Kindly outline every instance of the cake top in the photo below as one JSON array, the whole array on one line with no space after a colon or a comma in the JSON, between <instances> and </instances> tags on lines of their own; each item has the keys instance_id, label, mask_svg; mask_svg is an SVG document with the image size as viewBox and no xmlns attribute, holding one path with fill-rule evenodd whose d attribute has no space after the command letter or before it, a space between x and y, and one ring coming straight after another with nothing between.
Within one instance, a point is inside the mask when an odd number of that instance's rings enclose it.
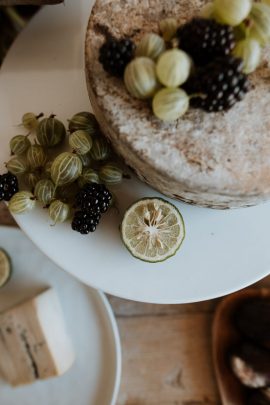
<instances>
[{"instance_id":1,"label":"cake top","mask_svg":"<svg viewBox=\"0 0 270 405\"><path fill-rule=\"evenodd\" d=\"M270 47L265 49L260 67L250 76L253 87L244 99L227 112L207 113L201 110L191 109L181 118L172 123L165 123L154 117L148 103L131 97L127 92L122 81L107 74L98 61L99 49L104 41L104 34L107 30L114 36L119 38L125 36L132 37L136 43L147 32L158 32L159 21L166 17L176 17L180 25L193 17L206 2L199 0L182 0L181 2L174 0L163 2L156 0L129 0L125 1L97 0L90 19L86 41L87 71L91 89L95 98L95 102L102 112L104 120L119 137L119 141L129 145L130 150L143 160L147 160L161 175L165 174L183 184L188 183L201 191L223 192L237 195L246 194L255 195L270 192Z\"/></svg>"}]
</instances>

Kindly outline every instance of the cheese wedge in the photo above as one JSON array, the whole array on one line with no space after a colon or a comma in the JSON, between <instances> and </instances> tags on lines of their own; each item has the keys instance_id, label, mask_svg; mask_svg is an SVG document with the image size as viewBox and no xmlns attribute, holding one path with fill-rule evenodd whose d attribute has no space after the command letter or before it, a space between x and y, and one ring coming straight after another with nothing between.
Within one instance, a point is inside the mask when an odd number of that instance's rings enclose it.
<instances>
[{"instance_id":1,"label":"cheese wedge","mask_svg":"<svg viewBox=\"0 0 270 405\"><path fill-rule=\"evenodd\" d=\"M46 379L64 374L71 367L75 358L71 342L66 332L61 307L58 297L53 289L49 289L41 294L6 311L0 315L0 372L3 378L13 386L28 384L40 379Z\"/></svg>"}]
</instances>

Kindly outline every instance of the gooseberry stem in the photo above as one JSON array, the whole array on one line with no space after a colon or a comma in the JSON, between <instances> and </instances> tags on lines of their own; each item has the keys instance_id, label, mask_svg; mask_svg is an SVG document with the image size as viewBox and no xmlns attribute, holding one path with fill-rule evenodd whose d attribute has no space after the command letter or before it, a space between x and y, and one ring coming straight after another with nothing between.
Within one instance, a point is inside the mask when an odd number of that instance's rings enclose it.
<instances>
[{"instance_id":1,"label":"gooseberry stem","mask_svg":"<svg viewBox=\"0 0 270 405\"><path fill-rule=\"evenodd\" d=\"M171 46L174 50L175 47L176 49L180 47L179 46L180 42L178 38L173 38L170 42Z\"/></svg>"},{"instance_id":2,"label":"gooseberry stem","mask_svg":"<svg viewBox=\"0 0 270 405\"><path fill-rule=\"evenodd\" d=\"M248 18L244 21L245 29L246 27L245 32L245 38L248 38L250 33L250 30L252 26L252 20L249 18Z\"/></svg>"},{"instance_id":3,"label":"gooseberry stem","mask_svg":"<svg viewBox=\"0 0 270 405\"><path fill-rule=\"evenodd\" d=\"M37 119L42 118L44 115L44 113L41 113L37 115L36 118Z\"/></svg>"},{"instance_id":4,"label":"gooseberry stem","mask_svg":"<svg viewBox=\"0 0 270 405\"><path fill-rule=\"evenodd\" d=\"M14 23L21 29L23 29L26 25L26 21L20 16L16 10L16 8L12 7L6 7L5 10L5 12L9 19Z\"/></svg>"},{"instance_id":5,"label":"gooseberry stem","mask_svg":"<svg viewBox=\"0 0 270 405\"><path fill-rule=\"evenodd\" d=\"M190 94L189 99L198 98L206 99L207 97L207 95L202 93L195 93L191 95Z\"/></svg>"}]
</instances>

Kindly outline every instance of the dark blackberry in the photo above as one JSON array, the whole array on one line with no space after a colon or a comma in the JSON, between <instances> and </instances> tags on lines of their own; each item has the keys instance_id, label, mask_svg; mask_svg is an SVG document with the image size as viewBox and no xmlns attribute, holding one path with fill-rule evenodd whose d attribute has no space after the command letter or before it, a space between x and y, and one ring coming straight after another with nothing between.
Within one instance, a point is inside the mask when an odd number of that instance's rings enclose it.
<instances>
[{"instance_id":1,"label":"dark blackberry","mask_svg":"<svg viewBox=\"0 0 270 405\"><path fill-rule=\"evenodd\" d=\"M76 207L83 211L87 212L91 214L101 213L105 213L108 209L110 205L112 198L111 194L104 184L98 184L92 183L94 184L88 184L77 194L76 199Z\"/></svg>"},{"instance_id":2,"label":"dark blackberry","mask_svg":"<svg viewBox=\"0 0 270 405\"><path fill-rule=\"evenodd\" d=\"M1 175L0 176L0 201L4 200L6 201L10 201L10 200L14 194L16 194L19 190L17 177L12 174L8 172L8 173Z\"/></svg>"},{"instance_id":3,"label":"dark blackberry","mask_svg":"<svg viewBox=\"0 0 270 405\"><path fill-rule=\"evenodd\" d=\"M178 29L177 34L180 41L179 47L190 55L194 61L196 65L202 66L208 64L218 57L229 56L235 45L235 39L233 27L226 25L220 24L215 21L201 18L195 18Z\"/></svg>"},{"instance_id":4,"label":"dark blackberry","mask_svg":"<svg viewBox=\"0 0 270 405\"><path fill-rule=\"evenodd\" d=\"M99 56L99 62L102 64L105 71L114 76L121 77L123 76L125 69L127 65L134 57L135 45L132 40L128 39L129 38L117 40L113 38L110 38L101 46Z\"/></svg>"},{"instance_id":5,"label":"dark blackberry","mask_svg":"<svg viewBox=\"0 0 270 405\"><path fill-rule=\"evenodd\" d=\"M205 67L198 69L195 75L191 76L187 83L182 87L186 90L188 94L194 95L198 93L200 96L191 98L191 105L196 108L201 108L209 112L227 111L235 104L243 99L245 95L250 89L250 83L247 76L242 72L243 60L232 57L218 59Z\"/></svg>"},{"instance_id":6,"label":"dark blackberry","mask_svg":"<svg viewBox=\"0 0 270 405\"><path fill-rule=\"evenodd\" d=\"M72 229L75 231L85 235L91 233L95 232L100 220L101 216L100 214L91 214L87 212L81 211L77 211L74 216L72 223Z\"/></svg>"}]
</instances>

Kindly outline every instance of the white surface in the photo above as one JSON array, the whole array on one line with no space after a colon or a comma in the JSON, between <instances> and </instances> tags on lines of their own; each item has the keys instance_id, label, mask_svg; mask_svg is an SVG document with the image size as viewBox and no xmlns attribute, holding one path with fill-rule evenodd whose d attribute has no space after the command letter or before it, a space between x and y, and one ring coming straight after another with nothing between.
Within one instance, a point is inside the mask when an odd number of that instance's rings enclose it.
<instances>
[{"instance_id":1,"label":"white surface","mask_svg":"<svg viewBox=\"0 0 270 405\"><path fill-rule=\"evenodd\" d=\"M31 239L53 260L60 266L87 284L118 296L135 300L157 303L184 303L214 298L240 289L266 276L270 271L269 231L270 227L270 203L252 208L233 211L216 211L194 207L179 203L174 203L181 209L186 225L186 239L177 255L164 263L156 264L143 263L133 258L121 243L118 227L124 212L131 203L142 197L160 195L137 180L125 181L125 185L117 190L120 203L120 217L113 211L104 217L96 233L86 237L71 231L68 224L51 227L46 213L38 210L28 215L15 218L19 224ZM6 161L9 155L8 144L10 137L19 131L15 124L20 122L21 115L27 111L50 113L57 113L61 119L66 119L76 112L89 109L89 104L84 75L83 60L85 30L90 12L92 0L67 0L64 5L44 8L31 23L14 44L3 66L0 78L0 131L1 139L0 162Z\"/></svg>"},{"instance_id":2,"label":"white surface","mask_svg":"<svg viewBox=\"0 0 270 405\"><path fill-rule=\"evenodd\" d=\"M49 287L53 287L58 294L63 311L67 331L72 341L76 356L75 362L71 369L63 376L45 381L41 381L24 387L12 388L0 380L0 401L1 405L102 405L115 405L119 387L121 370L121 354L120 343L117 326L109 304L105 296L83 285L73 277L62 271L37 249L21 231L0 226L0 246L5 249L12 258L13 266L13 273L11 281L0 292L0 311L10 307L19 302L35 295Z\"/></svg>"}]
</instances>

